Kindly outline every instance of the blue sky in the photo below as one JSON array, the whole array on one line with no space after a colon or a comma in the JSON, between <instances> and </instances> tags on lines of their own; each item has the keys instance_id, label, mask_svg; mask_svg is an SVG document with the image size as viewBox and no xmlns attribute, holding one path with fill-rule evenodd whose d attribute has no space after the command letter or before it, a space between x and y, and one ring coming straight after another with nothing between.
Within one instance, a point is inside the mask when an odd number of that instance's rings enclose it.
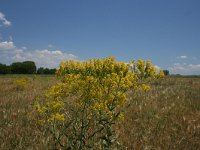
<instances>
[{"instance_id":1,"label":"blue sky","mask_svg":"<svg viewBox=\"0 0 200 150\"><path fill-rule=\"evenodd\" d=\"M82 60L86 60L94 57L99 58L110 56L115 56L117 60L127 62L133 59L150 59L155 65L164 69L168 69L171 73L188 74L200 74L200 0L119 0L42 0L0 0L0 62L8 64L17 61L34 60L38 67L57 67L61 60L73 59Z\"/></svg>"}]
</instances>

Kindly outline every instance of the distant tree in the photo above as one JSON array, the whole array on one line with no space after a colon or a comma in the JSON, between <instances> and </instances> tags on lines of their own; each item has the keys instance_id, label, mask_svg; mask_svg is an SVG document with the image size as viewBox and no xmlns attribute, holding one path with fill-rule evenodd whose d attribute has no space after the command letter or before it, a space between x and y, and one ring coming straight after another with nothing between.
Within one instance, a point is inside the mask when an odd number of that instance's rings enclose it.
<instances>
[{"instance_id":1,"label":"distant tree","mask_svg":"<svg viewBox=\"0 0 200 150\"><path fill-rule=\"evenodd\" d=\"M169 70L163 70L163 71L166 77L167 76L169 75Z\"/></svg>"},{"instance_id":2,"label":"distant tree","mask_svg":"<svg viewBox=\"0 0 200 150\"><path fill-rule=\"evenodd\" d=\"M32 74L36 73L36 67L35 62L31 61L26 61L22 63L22 73L25 74Z\"/></svg>"},{"instance_id":3,"label":"distant tree","mask_svg":"<svg viewBox=\"0 0 200 150\"><path fill-rule=\"evenodd\" d=\"M45 68L41 67L39 69L38 67L37 74L44 74L44 69Z\"/></svg>"},{"instance_id":4,"label":"distant tree","mask_svg":"<svg viewBox=\"0 0 200 150\"><path fill-rule=\"evenodd\" d=\"M10 72L10 66L8 66L4 64L1 64L0 62L0 74L9 74Z\"/></svg>"},{"instance_id":5,"label":"distant tree","mask_svg":"<svg viewBox=\"0 0 200 150\"><path fill-rule=\"evenodd\" d=\"M53 69L45 68L44 70L44 74L55 74L56 70L57 69Z\"/></svg>"},{"instance_id":6,"label":"distant tree","mask_svg":"<svg viewBox=\"0 0 200 150\"><path fill-rule=\"evenodd\" d=\"M56 70L57 69L52 69L40 67L39 69L38 67L37 74L55 74Z\"/></svg>"},{"instance_id":7,"label":"distant tree","mask_svg":"<svg viewBox=\"0 0 200 150\"><path fill-rule=\"evenodd\" d=\"M11 64L11 72L14 74L32 74L36 73L36 67L35 62L31 61L27 61L23 62L16 62Z\"/></svg>"},{"instance_id":8,"label":"distant tree","mask_svg":"<svg viewBox=\"0 0 200 150\"><path fill-rule=\"evenodd\" d=\"M51 74L55 74L56 70L55 67L54 69L50 69L49 72Z\"/></svg>"},{"instance_id":9,"label":"distant tree","mask_svg":"<svg viewBox=\"0 0 200 150\"><path fill-rule=\"evenodd\" d=\"M10 65L6 65L6 74L11 74L12 73L11 70L11 66Z\"/></svg>"},{"instance_id":10,"label":"distant tree","mask_svg":"<svg viewBox=\"0 0 200 150\"><path fill-rule=\"evenodd\" d=\"M15 62L11 64L11 70L12 74L22 74L23 70L22 66L22 62Z\"/></svg>"},{"instance_id":11,"label":"distant tree","mask_svg":"<svg viewBox=\"0 0 200 150\"><path fill-rule=\"evenodd\" d=\"M175 74L175 76L179 76L179 77L183 75L179 74Z\"/></svg>"},{"instance_id":12,"label":"distant tree","mask_svg":"<svg viewBox=\"0 0 200 150\"><path fill-rule=\"evenodd\" d=\"M44 70L44 74L49 74L49 68L45 68Z\"/></svg>"}]
</instances>

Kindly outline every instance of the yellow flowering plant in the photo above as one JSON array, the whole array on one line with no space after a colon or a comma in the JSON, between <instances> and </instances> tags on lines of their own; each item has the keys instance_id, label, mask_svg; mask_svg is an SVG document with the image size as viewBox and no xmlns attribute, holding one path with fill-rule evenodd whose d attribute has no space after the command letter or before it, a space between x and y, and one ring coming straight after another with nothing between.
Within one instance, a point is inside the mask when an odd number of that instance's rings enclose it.
<instances>
[{"instance_id":1,"label":"yellow flowering plant","mask_svg":"<svg viewBox=\"0 0 200 150\"><path fill-rule=\"evenodd\" d=\"M109 149L115 141L114 130L113 125L125 116L123 116L122 110L127 100L127 96L126 92L129 90L141 90L146 91L150 90L149 85L141 84L140 80L147 78L154 78L157 76L155 67L148 60L146 63L142 60L137 61L132 61L131 63L117 62L114 57L110 57L102 59L92 59L89 61L80 62L71 60L70 61L62 62L59 69L57 70L56 75L61 78L61 82L56 85L51 87L47 93L44 101L42 102L37 100L35 103L36 109L41 118L45 121L51 129L53 125L53 134L55 145L56 146L75 149L86 149L90 148L97 149L101 148L105 149ZM68 140L63 141L61 137Z\"/></svg>"},{"instance_id":2,"label":"yellow flowering plant","mask_svg":"<svg viewBox=\"0 0 200 150\"><path fill-rule=\"evenodd\" d=\"M141 59L137 60L139 61L131 60L133 61L129 63L131 66L131 71L135 73L140 79L151 78L156 78L157 74L156 73L156 69L154 65L152 64L150 60L145 61Z\"/></svg>"},{"instance_id":3,"label":"yellow flowering plant","mask_svg":"<svg viewBox=\"0 0 200 150\"><path fill-rule=\"evenodd\" d=\"M29 80L26 78L19 78L15 80L14 83L15 84L17 89L19 90L23 90L27 87Z\"/></svg>"},{"instance_id":4,"label":"yellow flowering plant","mask_svg":"<svg viewBox=\"0 0 200 150\"><path fill-rule=\"evenodd\" d=\"M165 74L164 74L163 70L160 70L158 74L157 73L157 78L164 78Z\"/></svg>"}]
</instances>

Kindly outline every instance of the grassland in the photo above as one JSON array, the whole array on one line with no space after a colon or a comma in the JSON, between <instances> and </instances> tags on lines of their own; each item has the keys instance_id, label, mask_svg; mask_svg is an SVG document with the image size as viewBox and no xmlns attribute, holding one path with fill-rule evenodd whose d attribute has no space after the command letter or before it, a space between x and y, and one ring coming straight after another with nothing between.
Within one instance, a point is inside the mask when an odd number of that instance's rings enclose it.
<instances>
[{"instance_id":1,"label":"grassland","mask_svg":"<svg viewBox=\"0 0 200 150\"><path fill-rule=\"evenodd\" d=\"M169 77L168 78L151 81L151 90L146 93L138 91L137 92L133 91L127 93L129 98L126 107L124 108L125 120L116 125L117 131L118 141L117 145L118 149L128 150L137 149L200 149L200 78L195 77L191 78ZM4 150L11 149L45 149L48 147L46 134L44 133L44 129L37 125L31 115L33 111L32 105L34 97L42 95L50 86L55 84L59 80L53 76L23 76L27 78L29 82L27 87L23 89L19 89L14 82L14 81L22 76L16 75L9 76L0 76L0 149Z\"/></svg>"}]
</instances>

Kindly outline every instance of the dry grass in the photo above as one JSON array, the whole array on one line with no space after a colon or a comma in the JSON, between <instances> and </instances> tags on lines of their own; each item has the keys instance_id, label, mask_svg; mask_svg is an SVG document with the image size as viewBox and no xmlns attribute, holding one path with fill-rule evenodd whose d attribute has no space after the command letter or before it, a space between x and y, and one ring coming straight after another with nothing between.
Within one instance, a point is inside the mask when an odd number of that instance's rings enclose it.
<instances>
[{"instance_id":1,"label":"dry grass","mask_svg":"<svg viewBox=\"0 0 200 150\"><path fill-rule=\"evenodd\" d=\"M167 79L151 81L152 90L146 93L138 92L129 92L129 102L124 111L125 115L125 120L117 126L116 125L119 140L118 149L187 149L200 149L200 78L165 78ZM56 78L52 76L26 76L29 81L29 86L22 90L17 89L14 81L20 76L0 76L0 149L4 150L9 149L46 149L47 143L44 129L36 125L36 124L29 114L33 111L32 106L34 96L42 95L46 89L57 82Z\"/></svg>"},{"instance_id":2,"label":"dry grass","mask_svg":"<svg viewBox=\"0 0 200 150\"><path fill-rule=\"evenodd\" d=\"M200 79L191 78L169 78L162 80L157 80L152 82L152 90L148 93L144 94L140 93L130 93L130 103L125 111L126 117L125 121L121 124L120 128L119 137L122 142L123 148L121 149L188 149L200 149Z\"/></svg>"},{"instance_id":3,"label":"dry grass","mask_svg":"<svg viewBox=\"0 0 200 150\"><path fill-rule=\"evenodd\" d=\"M21 90L17 88L15 84L15 80L19 78L19 76L1 76L0 79L0 149L4 150L9 149L43 149L44 142L40 130L41 130L30 117L32 116L28 115L32 112L33 108L32 109L33 98L44 93L47 88L56 83L56 78L52 76L48 77L43 76L39 76L35 78L34 76L25 76L29 81L29 86L25 89Z\"/></svg>"}]
</instances>

